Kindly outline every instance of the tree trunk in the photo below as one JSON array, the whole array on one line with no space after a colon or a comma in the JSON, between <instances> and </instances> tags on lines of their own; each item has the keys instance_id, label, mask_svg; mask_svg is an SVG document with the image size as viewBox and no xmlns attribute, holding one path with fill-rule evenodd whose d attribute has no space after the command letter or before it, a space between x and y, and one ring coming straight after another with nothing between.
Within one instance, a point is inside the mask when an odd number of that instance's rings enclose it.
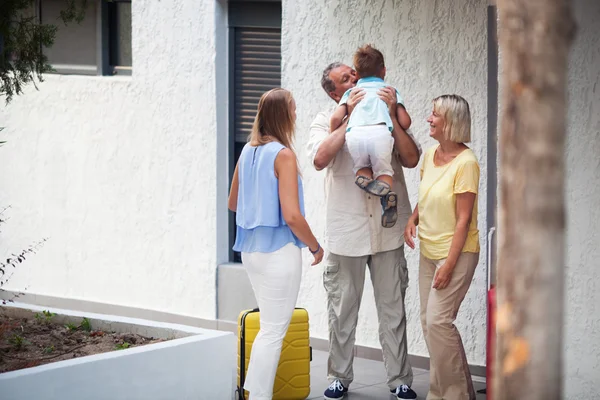
<instances>
[{"instance_id":1,"label":"tree trunk","mask_svg":"<svg viewBox=\"0 0 600 400\"><path fill-rule=\"evenodd\" d=\"M524 398L533 400L562 399L563 276L565 253L564 152L567 107L566 94L568 51L575 31L570 2L566 0L498 0L501 96L500 171L497 288L498 304L496 326L498 336L494 369L493 400Z\"/></svg>"}]
</instances>

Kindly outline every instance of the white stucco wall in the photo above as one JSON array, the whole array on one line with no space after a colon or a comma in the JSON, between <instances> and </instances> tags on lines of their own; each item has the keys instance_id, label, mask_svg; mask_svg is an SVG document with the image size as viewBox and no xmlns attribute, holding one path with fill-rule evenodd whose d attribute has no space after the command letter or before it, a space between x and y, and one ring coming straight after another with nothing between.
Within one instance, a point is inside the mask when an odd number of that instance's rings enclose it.
<instances>
[{"instance_id":1,"label":"white stucco wall","mask_svg":"<svg viewBox=\"0 0 600 400\"><path fill-rule=\"evenodd\" d=\"M215 13L216 1L205 0L168 2L133 1L133 77L48 76L37 92L30 86L7 107L0 106L0 126L7 127L0 135L9 142L0 151L3 166L0 176L0 205L12 207L7 214L12 219L2 226L2 252L15 251L43 237L49 238L44 248L19 268L7 288L47 295L153 309L206 318L215 318L216 208Z\"/></svg>"},{"instance_id":2,"label":"white stucco wall","mask_svg":"<svg viewBox=\"0 0 600 400\"><path fill-rule=\"evenodd\" d=\"M9 221L0 230L0 257L47 236L45 247L19 268L7 288L47 295L145 308L210 319L215 317L215 270L229 246L223 239L217 243L217 231L224 237L226 187L216 181L226 179L224 158L216 156L227 144L214 138L226 128L226 40L221 36L225 31L220 1L204 0L175 2L133 2L133 77L49 76L37 92L31 87L7 107L0 107L0 139L9 141L0 151L3 169L0 175L0 207L10 205ZM304 176L308 218L318 235L323 234L323 176L308 165L305 148L309 126L316 113L332 104L320 87L320 72L330 61L350 62L354 49L370 41L383 51L388 69L388 81L399 88L413 118L413 132L426 148L432 145L425 122L433 96L454 92L465 96L472 106L474 139L472 145L481 163L481 194L486 192L486 0L462 0L458 2L426 2L414 0L320 1L307 6L296 0L283 0L283 86L292 90L298 103L297 145ZM593 0L575 1L579 32L570 58L569 87L569 134L567 145L568 250L566 276L565 378L567 398L600 398L600 341L599 248L600 161L600 44L596 22L600 19L600 3ZM485 228L486 198L479 196L482 260L457 320L471 364L485 365ZM307 257L299 303L311 312L311 336L327 338L327 317L321 267L310 268ZM418 251L407 252L411 281L407 295L409 353L427 356L419 322L417 285ZM367 278L357 334L357 344L378 347L377 321L371 285ZM405 171L413 206L418 183L417 169Z\"/></svg>"},{"instance_id":3,"label":"white stucco wall","mask_svg":"<svg viewBox=\"0 0 600 400\"><path fill-rule=\"evenodd\" d=\"M566 298L565 303L564 357L565 363L565 390L567 399L600 399L600 203L600 31L598 23L600 19L600 2L593 0L575 0L575 16L578 26L577 36L571 51L569 66L569 106L566 163L567 170L566 183L567 219L567 261L565 275Z\"/></svg>"},{"instance_id":4,"label":"white stucco wall","mask_svg":"<svg viewBox=\"0 0 600 400\"><path fill-rule=\"evenodd\" d=\"M369 0L364 2L335 0L315 2L308 8L296 1L288 0L283 2L283 86L291 89L297 99L298 115L297 145L304 175L308 218L318 235L322 234L324 226L321 216L324 209L323 180L324 172L315 172L308 163L305 148L310 123L317 113L332 104L320 87L321 72L329 62L340 61L351 64L353 51L360 45L370 41L384 53L388 75L386 80L398 88L413 119L413 132L426 149L435 143L428 137L427 119L433 97L446 93L459 93L471 103L473 118L473 148L481 163L482 178L480 188L482 194L486 192L486 82L487 0L462 0L458 6L455 2L427 2L412 0L395 1ZM479 201L482 256L474 281L460 312L458 321L470 364L485 365L486 272L485 257L485 229L486 197L480 196ZM310 268L307 263L299 303L311 311L311 335L327 339L327 317L321 267ZM423 341L419 319L418 278L418 251L408 251L408 262L411 281L406 298L409 350L411 354L427 356L427 350ZM357 332L357 344L379 348L377 319L371 283L367 278ZM418 183L418 169L405 171L412 204L415 205Z\"/></svg>"}]
</instances>

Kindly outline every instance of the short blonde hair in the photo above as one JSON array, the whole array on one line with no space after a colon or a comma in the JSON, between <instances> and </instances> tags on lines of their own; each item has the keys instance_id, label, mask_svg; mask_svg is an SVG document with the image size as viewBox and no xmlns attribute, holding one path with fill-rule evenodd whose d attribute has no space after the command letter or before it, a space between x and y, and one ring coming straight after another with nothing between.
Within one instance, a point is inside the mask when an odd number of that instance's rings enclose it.
<instances>
[{"instance_id":1,"label":"short blonde hair","mask_svg":"<svg viewBox=\"0 0 600 400\"><path fill-rule=\"evenodd\" d=\"M446 139L456 143L466 143L471 141L471 121L470 108L468 102L462 97L458 95L443 95L433 99L433 108L436 113L443 117L445 122L443 130Z\"/></svg>"}]
</instances>

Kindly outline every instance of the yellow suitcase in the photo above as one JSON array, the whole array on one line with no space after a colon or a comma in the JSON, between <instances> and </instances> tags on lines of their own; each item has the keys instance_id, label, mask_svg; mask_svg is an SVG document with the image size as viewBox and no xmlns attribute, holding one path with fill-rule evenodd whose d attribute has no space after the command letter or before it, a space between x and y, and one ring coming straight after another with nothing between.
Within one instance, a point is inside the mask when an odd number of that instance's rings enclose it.
<instances>
[{"instance_id":1,"label":"yellow suitcase","mask_svg":"<svg viewBox=\"0 0 600 400\"><path fill-rule=\"evenodd\" d=\"M274 384L273 400L299 400L306 399L310 393L310 362L312 358L312 350L309 339L309 321L307 309L295 308L291 322L283 342L281 355ZM238 400L247 400L250 394L242 389L244 384L253 342L257 335L260 327L259 309L241 311L238 320L238 337L239 341L238 352L238 382L237 390Z\"/></svg>"}]
</instances>

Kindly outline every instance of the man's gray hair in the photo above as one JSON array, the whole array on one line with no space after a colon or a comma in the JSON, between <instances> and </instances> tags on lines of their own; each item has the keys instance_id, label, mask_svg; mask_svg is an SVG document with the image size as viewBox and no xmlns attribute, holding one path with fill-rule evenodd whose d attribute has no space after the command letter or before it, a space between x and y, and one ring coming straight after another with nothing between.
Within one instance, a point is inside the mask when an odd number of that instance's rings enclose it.
<instances>
[{"instance_id":1,"label":"man's gray hair","mask_svg":"<svg viewBox=\"0 0 600 400\"><path fill-rule=\"evenodd\" d=\"M321 80L321 84L327 95L331 97L329 93L336 90L335 83L331 79L329 75L332 70L339 67L343 66L344 64L340 62L335 62L330 64L324 69Z\"/></svg>"}]
</instances>

